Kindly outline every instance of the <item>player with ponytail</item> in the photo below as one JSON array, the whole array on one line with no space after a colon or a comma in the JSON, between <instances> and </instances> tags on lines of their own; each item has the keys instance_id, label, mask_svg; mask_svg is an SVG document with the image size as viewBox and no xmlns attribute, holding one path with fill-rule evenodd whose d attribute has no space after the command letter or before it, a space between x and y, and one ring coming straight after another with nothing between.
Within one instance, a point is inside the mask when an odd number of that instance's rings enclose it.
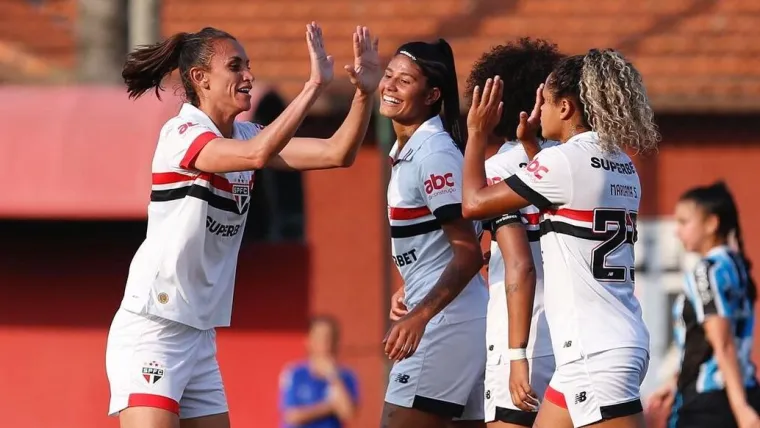
<instances>
[{"instance_id":1,"label":"player with ponytail","mask_svg":"<svg viewBox=\"0 0 760 428\"><path fill-rule=\"evenodd\" d=\"M194 33L178 33L161 42L136 49L127 56L122 75L130 98L137 98L152 90L159 96L164 79L176 70L186 99L176 116L168 120L160 131L152 164L152 190L147 212L149 225L146 237L131 262L123 300L110 326L106 350L106 368L111 394L109 415L119 416L121 428L229 427L228 407L216 353L216 328L230 325L236 266L248 213L256 169L273 168L303 171L351 166L369 125L375 92L382 75L376 41L372 40L366 27L357 27L353 36L354 64L344 67L356 90L349 114L334 136L326 139L293 137L308 111L333 78L333 60L325 51L321 28L315 22L305 26L311 73L301 92L267 128L234 119L252 106L250 91L254 83L251 64L242 45L231 34L209 27Z\"/></svg>"},{"instance_id":2,"label":"player with ponytail","mask_svg":"<svg viewBox=\"0 0 760 428\"><path fill-rule=\"evenodd\" d=\"M751 274L751 264L745 255L737 207L732 194L724 183L719 182L711 185L690 189L681 196L675 210L676 232L685 249L700 255L700 260L685 276L683 291L674 303L673 316L675 320L674 336L682 357L679 373L652 395L648 403L651 411L670 412L670 427L760 427L760 390L752 357L756 286Z\"/></svg>"},{"instance_id":3,"label":"player with ponytail","mask_svg":"<svg viewBox=\"0 0 760 428\"><path fill-rule=\"evenodd\" d=\"M403 298L408 311L393 323L385 338L385 352L395 363L390 373L381 426L392 428L438 428L457 418L456 426L483 427L483 382L485 369L487 289L479 271L483 264L479 240L480 225L462 218L461 201L462 162L465 143L460 123L459 98L453 53L448 43L441 39L433 43L413 42L400 46L388 65L380 85L381 99L380 113L391 119L397 139L390 153L392 169L387 195L392 244L392 257L404 281L404 287L393 298Z\"/></svg>"}]
</instances>

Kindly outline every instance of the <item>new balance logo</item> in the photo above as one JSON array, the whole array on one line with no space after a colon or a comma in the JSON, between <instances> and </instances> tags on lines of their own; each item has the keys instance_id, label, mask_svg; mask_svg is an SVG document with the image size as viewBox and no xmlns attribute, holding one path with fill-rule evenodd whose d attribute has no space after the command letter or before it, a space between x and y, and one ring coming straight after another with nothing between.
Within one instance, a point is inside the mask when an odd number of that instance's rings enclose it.
<instances>
[{"instance_id":1,"label":"new balance logo","mask_svg":"<svg viewBox=\"0 0 760 428\"><path fill-rule=\"evenodd\" d=\"M570 348L572 345L572 341L566 341L563 346L563 348Z\"/></svg>"},{"instance_id":2,"label":"new balance logo","mask_svg":"<svg viewBox=\"0 0 760 428\"><path fill-rule=\"evenodd\" d=\"M574 399L575 404L577 404L585 402L587 398L585 390L575 395L575 401Z\"/></svg>"},{"instance_id":3,"label":"new balance logo","mask_svg":"<svg viewBox=\"0 0 760 428\"><path fill-rule=\"evenodd\" d=\"M410 376L406 374L398 374L395 379L395 381L402 384L406 384L409 382L410 378Z\"/></svg>"}]
</instances>

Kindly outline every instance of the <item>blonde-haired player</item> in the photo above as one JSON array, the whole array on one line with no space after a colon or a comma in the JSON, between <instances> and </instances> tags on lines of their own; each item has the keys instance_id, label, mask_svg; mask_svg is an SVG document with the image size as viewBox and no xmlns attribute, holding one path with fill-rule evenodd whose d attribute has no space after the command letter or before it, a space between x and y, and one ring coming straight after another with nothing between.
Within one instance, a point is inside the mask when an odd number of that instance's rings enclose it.
<instances>
[{"instance_id":1,"label":"blonde-haired player","mask_svg":"<svg viewBox=\"0 0 760 428\"><path fill-rule=\"evenodd\" d=\"M643 321L640 305L634 294L633 244L636 239L636 220L641 198L641 187L635 166L623 149L644 150L656 148L659 138L642 80L637 70L619 52L592 50L586 54L569 57L561 61L537 92L537 107L530 116L521 112L520 120L525 132L521 139L527 150L538 153L525 168L505 180L503 185L486 186L483 164L485 141L500 114L502 84L498 76L476 91L468 120L469 140L465 158L463 212L467 218L482 219L533 205L542 211L539 225L545 270L545 305L557 367L536 420L536 425L564 428L591 426L622 428L643 426L640 385L648 369L649 353L649 333ZM557 146L541 150L535 143L539 117L543 138L563 142Z\"/></svg>"}]
</instances>

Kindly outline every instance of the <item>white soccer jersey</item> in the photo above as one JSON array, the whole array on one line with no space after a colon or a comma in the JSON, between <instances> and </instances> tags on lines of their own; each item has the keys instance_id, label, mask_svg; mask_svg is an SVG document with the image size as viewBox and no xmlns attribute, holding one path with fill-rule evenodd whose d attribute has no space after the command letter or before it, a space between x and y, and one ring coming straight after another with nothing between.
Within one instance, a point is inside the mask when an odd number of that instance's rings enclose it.
<instances>
[{"instance_id":1,"label":"white soccer jersey","mask_svg":"<svg viewBox=\"0 0 760 428\"><path fill-rule=\"evenodd\" d=\"M544 313L544 284L541 248L539 241L538 209L534 206L529 206L516 213L509 213L490 221L492 240L488 274L489 292L487 338L489 353L493 351L504 352L508 347L508 316L505 287L505 267L501 251L495 239L495 230L504 225L521 221L526 228L536 270L536 286L530 333L527 348L527 357L531 358L552 355L552 345L547 322ZM498 153L487 159L485 167L488 184L492 185L500 182L514 174L528 164L529 159L522 145L515 142L506 142ZM546 148L556 145L556 142L547 142L541 145Z\"/></svg>"},{"instance_id":2,"label":"white soccer jersey","mask_svg":"<svg viewBox=\"0 0 760 428\"><path fill-rule=\"evenodd\" d=\"M423 123L400 151L396 142L391 151L392 171L387 194L392 243L392 256L405 283L405 304L410 310L417 305L437 282L444 269L453 258L453 252L440 224L461 217L461 188L463 156L443 127L441 119L436 116ZM484 279L477 273L466 287L440 314L450 323L454 323L485 317L488 295ZM480 234L480 224L475 222L474 226Z\"/></svg>"},{"instance_id":3,"label":"white soccer jersey","mask_svg":"<svg viewBox=\"0 0 760 428\"><path fill-rule=\"evenodd\" d=\"M152 165L153 184L148 212L148 228L146 238L131 262L122 308L133 312L158 316L202 330L229 325L238 254L245 225L254 175L252 171L217 174L206 173L193 169L194 160L204 145L221 134L210 119L201 111L190 104L184 104L178 115L167 122L161 130ZM233 139L246 140L260 131L258 125L235 121Z\"/></svg>"},{"instance_id":4,"label":"white soccer jersey","mask_svg":"<svg viewBox=\"0 0 760 428\"><path fill-rule=\"evenodd\" d=\"M641 194L639 178L631 159L624 153L612 155L602 152L598 144L598 134L586 132L575 136L563 144L543 150L524 168L505 180L511 188L541 210L540 229L544 266L545 306L558 366L596 352L625 347L649 348L649 334L643 320L640 305L634 294L634 243L636 239L636 222Z\"/></svg>"}]
</instances>

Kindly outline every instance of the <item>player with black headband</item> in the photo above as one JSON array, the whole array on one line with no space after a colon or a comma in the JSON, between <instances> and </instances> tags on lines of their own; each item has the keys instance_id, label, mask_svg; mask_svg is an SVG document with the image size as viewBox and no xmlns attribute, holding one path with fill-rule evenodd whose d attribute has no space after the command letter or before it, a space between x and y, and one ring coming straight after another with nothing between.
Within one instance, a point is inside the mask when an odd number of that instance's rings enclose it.
<instances>
[{"instance_id":1,"label":"player with black headband","mask_svg":"<svg viewBox=\"0 0 760 428\"><path fill-rule=\"evenodd\" d=\"M461 132L458 89L452 49L444 39L433 43L413 42L402 45L389 63L380 85L382 99L379 113L391 119L397 139L390 153L392 171L387 194L392 243L392 256L404 281L404 303L409 311L392 325L384 340L386 353L395 363L390 374L381 426L392 428L438 428L457 418L456 426L483 427L483 380L485 365L485 340L488 294L484 280L478 273L484 263L479 242L480 226L461 217L461 198L464 140Z\"/></svg>"}]
</instances>

